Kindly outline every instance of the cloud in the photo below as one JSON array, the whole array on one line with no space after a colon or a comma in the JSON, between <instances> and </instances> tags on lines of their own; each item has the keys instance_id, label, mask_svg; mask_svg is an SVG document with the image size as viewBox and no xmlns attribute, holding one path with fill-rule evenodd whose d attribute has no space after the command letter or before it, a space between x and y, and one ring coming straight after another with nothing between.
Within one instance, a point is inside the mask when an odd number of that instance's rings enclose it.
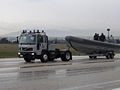
<instances>
[{"instance_id":1,"label":"cloud","mask_svg":"<svg viewBox=\"0 0 120 90\"><path fill-rule=\"evenodd\" d=\"M63 30L65 30L69 31L74 33L74 32L70 30L77 30L82 34L84 34L90 32L101 32L108 27L111 27L113 31L114 30L119 31L120 27L119 22L120 24L120 10L119 12L120 6L120 1L118 0L1 0L0 3L0 22L5 22L0 24L1 31L3 29L9 32L14 31L16 31L20 29L29 28L53 28L59 29L68 28ZM82 31L83 29L84 31L84 32Z\"/></svg>"}]
</instances>

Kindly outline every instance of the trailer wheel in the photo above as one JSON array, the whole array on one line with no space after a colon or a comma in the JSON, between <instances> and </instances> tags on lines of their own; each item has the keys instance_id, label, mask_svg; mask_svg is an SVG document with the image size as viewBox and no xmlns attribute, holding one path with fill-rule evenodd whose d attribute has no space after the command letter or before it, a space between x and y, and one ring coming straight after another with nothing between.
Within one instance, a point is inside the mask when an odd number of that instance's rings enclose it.
<instances>
[{"instance_id":1,"label":"trailer wheel","mask_svg":"<svg viewBox=\"0 0 120 90\"><path fill-rule=\"evenodd\" d=\"M94 59L98 58L96 57L98 56L94 56Z\"/></svg>"},{"instance_id":2,"label":"trailer wheel","mask_svg":"<svg viewBox=\"0 0 120 90\"><path fill-rule=\"evenodd\" d=\"M41 62L45 63L46 61L47 63L49 56L48 58L48 53L46 52L42 52L41 57Z\"/></svg>"},{"instance_id":3,"label":"trailer wheel","mask_svg":"<svg viewBox=\"0 0 120 90\"><path fill-rule=\"evenodd\" d=\"M90 59L92 59L92 56L89 56Z\"/></svg>"},{"instance_id":4,"label":"trailer wheel","mask_svg":"<svg viewBox=\"0 0 120 90\"><path fill-rule=\"evenodd\" d=\"M67 61L71 60L71 56L72 58L71 53L70 51L65 51L67 52L63 52L65 53L61 55L61 60L63 61Z\"/></svg>"},{"instance_id":5,"label":"trailer wheel","mask_svg":"<svg viewBox=\"0 0 120 90\"><path fill-rule=\"evenodd\" d=\"M90 59L96 59L98 57L96 56L89 56Z\"/></svg>"},{"instance_id":6,"label":"trailer wheel","mask_svg":"<svg viewBox=\"0 0 120 90\"><path fill-rule=\"evenodd\" d=\"M110 54L106 55L106 58L109 59L110 59Z\"/></svg>"}]
</instances>

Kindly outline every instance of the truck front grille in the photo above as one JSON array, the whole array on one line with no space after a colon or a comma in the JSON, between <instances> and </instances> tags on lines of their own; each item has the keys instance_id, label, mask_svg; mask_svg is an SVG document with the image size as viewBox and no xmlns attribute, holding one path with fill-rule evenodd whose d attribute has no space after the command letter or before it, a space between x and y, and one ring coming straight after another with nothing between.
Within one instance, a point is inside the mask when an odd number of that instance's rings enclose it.
<instances>
[{"instance_id":1,"label":"truck front grille","mask_svg":"<svg viewBox=\"0 0 120 90\"><path fill-rule=\"evenodd\" d=\"M33 48L29 48L26 47L22 48L22 51L33 51Z\"/></svg>"}]
</instances>

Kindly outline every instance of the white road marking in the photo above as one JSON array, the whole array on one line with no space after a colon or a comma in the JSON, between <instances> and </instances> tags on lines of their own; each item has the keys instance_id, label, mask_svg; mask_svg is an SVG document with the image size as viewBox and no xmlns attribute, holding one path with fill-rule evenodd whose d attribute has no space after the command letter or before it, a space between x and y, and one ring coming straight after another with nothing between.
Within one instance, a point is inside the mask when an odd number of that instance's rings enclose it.
<instances>
[{"instance_id":1,"label":"white road marking","mask_svg":"<svg viewBox=\"0 0 120 90\"><path fill-rule=\"evenodd\" d=\"M59 90L78 90L86 88L91 87L102 85L108 84L119 83L120 83L120 80L117 80L113 81L105 82L101 83L91 84L82 86L69 88L61 89ZM120 88L116 89L111 89L114 90L120 90Z\"/></svg>"},{"instance_id":2,"label":"white road marking","mask_svg":"<svg viewBox=\"0 0 120 90\"><path fill-rule=\"evenodd\" d=\"M21 69L18 67L10 67L8 68L0 68L0 72L3 71L11 71Z\"/></svg>"},{"instance_id":3,"label":"white road marking","mask_svg":"<svg viewBox=\"0 0 120 90\"><path fill-rule=\"evenodd\" d=\"M111 89L114 90L120 90L120 88L115 88L117 89Z\"/></svg>"}]
</instances>

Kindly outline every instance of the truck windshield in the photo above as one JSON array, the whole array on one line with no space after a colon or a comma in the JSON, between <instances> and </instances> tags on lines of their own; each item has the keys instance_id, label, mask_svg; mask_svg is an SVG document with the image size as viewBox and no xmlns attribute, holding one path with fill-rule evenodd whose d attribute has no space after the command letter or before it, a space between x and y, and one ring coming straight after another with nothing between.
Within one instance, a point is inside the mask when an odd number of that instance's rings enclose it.
<instances>
[{"instance_id":1,"label":"truck windshield","mask_svg":"<svg viewBox=\"0 0 120 90\"><path fill-rule=\"evenodd\" d=\"M28 34L24 35L21 35L19 41L19 43L24 44L30 44L28 43L33 44L36 42L36 35L29 35L31 34L27 35Z\"/></svg>"}]
</instances>

